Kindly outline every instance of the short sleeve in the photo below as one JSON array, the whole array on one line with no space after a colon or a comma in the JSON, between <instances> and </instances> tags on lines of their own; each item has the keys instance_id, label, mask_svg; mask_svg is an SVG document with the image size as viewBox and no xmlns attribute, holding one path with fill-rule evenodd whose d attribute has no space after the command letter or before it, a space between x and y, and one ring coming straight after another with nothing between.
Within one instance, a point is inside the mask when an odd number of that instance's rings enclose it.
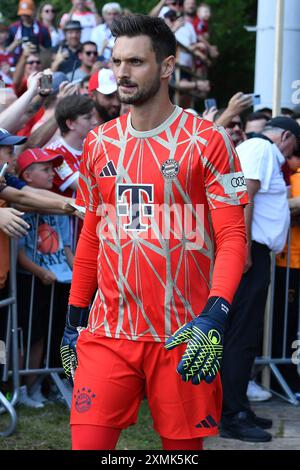
<instances>
[{"instance_id":1,"label":"short sleeve","mask_svg":"<svg viewBox=\"0 0 300 470\"><path fill-rule=\"evenodd\" d=\"M54 186L59 189L59 191L63 192L67 190L74 181L77 181L79 176L78 167L75 162L75 158L72 154L65 153L63 161L60 166L54 168ZM55 155L59 154L59 149L46 148L46 151ZM77 157L80 158L80 156Z\"/></svg>"},{"instance_id":2,"label":"short sleeve","mask_svg":"<svg viewBox=\"0 0 300 470\"><path fill-rule=\"evenodd\" d=\"M91 132L87 138L85 142L81 161L80 168L79 182L77 192L76 203L80 206L84 207L90 211L96 213L100 203L99 196L99 192L97 182L93 170L93 163L95 159L95 156L98 151L99 143L96 143L92 140L91 142Z\"/></svg>"},{"instance_id":3,"label":"short sleeve","mask_svg":"<svg viewBox=\"0 0 300 470\"><path fill-rule=\"evenodd\" d=\"M202 159L204 170L204 182L208 204L210 209L215 209L230 206L244 205L248 203L247 187L238 157L232 142L224 128L220 127L215 127L212 132L212 136L208 142Z\"/></svg>"},{"instance_id":4,"label":"short sleeve","mask_svg":"<svg viewBox=\"0 0 300 470\"><path fill-rule=\"evenodd\" d=\"M20 190L27 185L26 183L17 177L11 174L8 174L8 172L5 176L6 185Z\"/></svg>"},{"instance_id":5,"label":"short sleeve","mask_svg":"<svg viewBox=\"0 0 300 470\"><path fill-rule=\"evenodd\" d=\"M245 178L260 181L261 185L261 189L266 191L269 187L273 169L273 159L272 144L264 139L258 138L254 138L246 141L237 147L237 151Z\"/></svg>"}]
</instances>

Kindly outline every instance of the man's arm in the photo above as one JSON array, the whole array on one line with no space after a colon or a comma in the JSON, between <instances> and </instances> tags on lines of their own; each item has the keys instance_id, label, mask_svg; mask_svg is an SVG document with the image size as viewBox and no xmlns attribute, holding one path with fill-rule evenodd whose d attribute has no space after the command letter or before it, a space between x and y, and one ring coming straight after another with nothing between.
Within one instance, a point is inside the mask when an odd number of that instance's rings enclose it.
<instances>
[{"instance_id":1,"label":"man's arm","mask_svg":"<svg viewBox=\"0 0 300 470\"><path fill-rule=\"evenodd\" d=\"M42 283L46 285L53 284L56 280L56 276L50 271L43 268L32 261L26 254L24 248L21 248L18 253L18 261L20 265L24 269L40 279Z\"/></svg>"},{"instance_id":2,"label":"man's arm","mask_svg":"<svg viewBox=\"0 0 300 470\"><path fill-rule=\"evenodd\" d=\"M249 203L246 207L245 212L245 220L247 239L247 257L244 272L247 272L251 268L252 264L251 252L252 240L252 223L254 207L254 199L255 195L259 190L261 185L259 180L246 179L247 189L248 191Z\"/></svg>"},{"instance_id":3,"label":"man's arm","mask_svg":"<svg viewBox=\"0 0 300 470\"><path fill-rule=\"evenodd\" d=\"M33 73L28 80L28 88L26 92L21 95L18 99L0 114L0 127L4 128L11 133L18 131L21 126L20 121L26 112L33 98L38 94L39 84L39 80L43 73Z\"/></svg>"},{"instance_id":4,"label":"man's arm","mask_svg":"<svg viewBox=\"0 0 300 470\"><path fill-rule=\"evenodd\" d=\"M99 246L99 240L97 234L97 226L101 217L87 210L83 226L77 246L73 264L73 272L72 283L70 293L69 304L77 307L81 307L85 308L89 306L97 287L97 262Z\"/></svg>"},{"instance_id":5,"label":"man's arm","mask_svg":"<svg viewBox=\"0 0 300 470\"><path fill-rule=\"evenodd\" d=\"M216 121L217 125L225 127L231 123L233 117L240 114L244 111L252 106L252 98L243 94L242 92L239 92L232 96L232 97L228 103L227 107L220 117Z\"/></svg>"},{"instance_id":6,"label":"man's arm","mask_svg":"<svg viewBox=\"0 0 300 470\"><path fill-rule=\"evenodd\" d=\"M46 197L44 193L48 193L48 191L34 189L26 186L20 190L7 186L1 191L1 198L8 202L16 205L22 209L32 209L36 211L40 210L44 213L48 213L60 215L72 215L76 210L67 203L62 196L56 195L53 197ZM56 193L50 193L51 195Z\"/></svg>"},{"instance_id":7,"label":"man's arm","mask_svg":"<svg viewBox=\"0 0 300 470\"><path fill-rule=\"evenodd\" d=\"M156 17L158 17L161 10L165 4L165 0L160 0L157 5L154 6L149 13L149 16Z\"/></svg>"}]
</instances>

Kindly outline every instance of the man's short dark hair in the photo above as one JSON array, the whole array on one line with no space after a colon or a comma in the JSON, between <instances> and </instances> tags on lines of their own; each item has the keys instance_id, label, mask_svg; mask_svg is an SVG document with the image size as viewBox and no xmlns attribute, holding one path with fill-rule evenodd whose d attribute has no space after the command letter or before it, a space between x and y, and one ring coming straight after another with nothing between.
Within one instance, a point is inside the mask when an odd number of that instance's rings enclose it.
<instances>
[{"instance_id":1,"label":"man's short dark hair","mask_svg":"<svg viewBox=\"0 0 300 470\"><path fill-rule=\"evenodd\" d=\"M62 135L67 134L70 130L66 122L69 118L74 122L79 116L87 114L91 112L94 107L94 103L92 99L84 95L72 95L64 98L57 104L55 112L55 116L57 123Z\"/></svg>"},{"instance_id":2,"label":"man's short dark hair","mask_svg":"<svg viewBox=\"0 0 300 470\"><path fill-rule=\"evenodd\" d=\"M246 118L246 122L251 122L257 120L261 120L263 119L267 121L269 120L269 117L265 114L261 112L252 112L254 113L250 113Z\"/></svg>"},{"instance_id":3,"label":"man's short dark hair","mask_svg":"<svg viewBox=\"0 0 300 470\"><path fill-rule=\"evenodd\" d=\"M94 46L96 49L97 51L97 46L95 42L91 41L85 41L85 42L81 44L79 49L78 52L81 53L84 51L85 46L90 45L90 46Z\"/></svg>"},{"instance_id":4,"label":"man's short dark hair","mask_svg":"<svg viewBox=\"0 0 300 470\"><path fill-rule=\"evenodd\" d=\"M139 14L133 14L135 15L123 16L115 19L112 24L111 29L112 35L116 38L124 36L132 38L138 36L145 35L149 37L156 56L157 63L161 63L168 56L176 56L176 39L173 33L166 24L163 19Z\"/></svg>"}]
</instances>

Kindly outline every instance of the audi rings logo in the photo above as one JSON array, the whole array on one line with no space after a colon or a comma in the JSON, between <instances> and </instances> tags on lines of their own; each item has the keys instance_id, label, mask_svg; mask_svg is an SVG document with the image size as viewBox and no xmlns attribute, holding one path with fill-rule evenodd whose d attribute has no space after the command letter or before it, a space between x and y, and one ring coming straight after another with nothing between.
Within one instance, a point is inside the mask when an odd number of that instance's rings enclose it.
<instances>
[{"instance_id":1,"label":"audi rings logo","mask_svg":"<svg viewBox=\"0 0 300 470\"><path fill-rule=\"evenodd\" d=\"M232 178L231 180L231 184L233 188L236 188L245 186L245 179L242 175L241 177Z\"/></svg>"}]
</instances>

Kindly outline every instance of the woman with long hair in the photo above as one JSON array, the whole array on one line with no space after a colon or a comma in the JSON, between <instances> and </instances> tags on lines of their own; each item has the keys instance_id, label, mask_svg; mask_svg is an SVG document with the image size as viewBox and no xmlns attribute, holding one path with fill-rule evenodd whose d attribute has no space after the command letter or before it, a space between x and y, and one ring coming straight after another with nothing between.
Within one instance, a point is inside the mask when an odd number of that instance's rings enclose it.
<instances>
[{"instance_id":1,"label":"woman with long hair","mask_svg":"<svg viewBox=\"0 0 300 470\"><path fill-rule=\"evenodd\" d=\"M56 22L56 9L51 3L47 2L43 2L39 7L38 12L38 18L41 23L48 28L49 32L51 36L52 47L56 47L59 43L62 38L62 36L57 27Z\"/></svg>"}]
</instances>

